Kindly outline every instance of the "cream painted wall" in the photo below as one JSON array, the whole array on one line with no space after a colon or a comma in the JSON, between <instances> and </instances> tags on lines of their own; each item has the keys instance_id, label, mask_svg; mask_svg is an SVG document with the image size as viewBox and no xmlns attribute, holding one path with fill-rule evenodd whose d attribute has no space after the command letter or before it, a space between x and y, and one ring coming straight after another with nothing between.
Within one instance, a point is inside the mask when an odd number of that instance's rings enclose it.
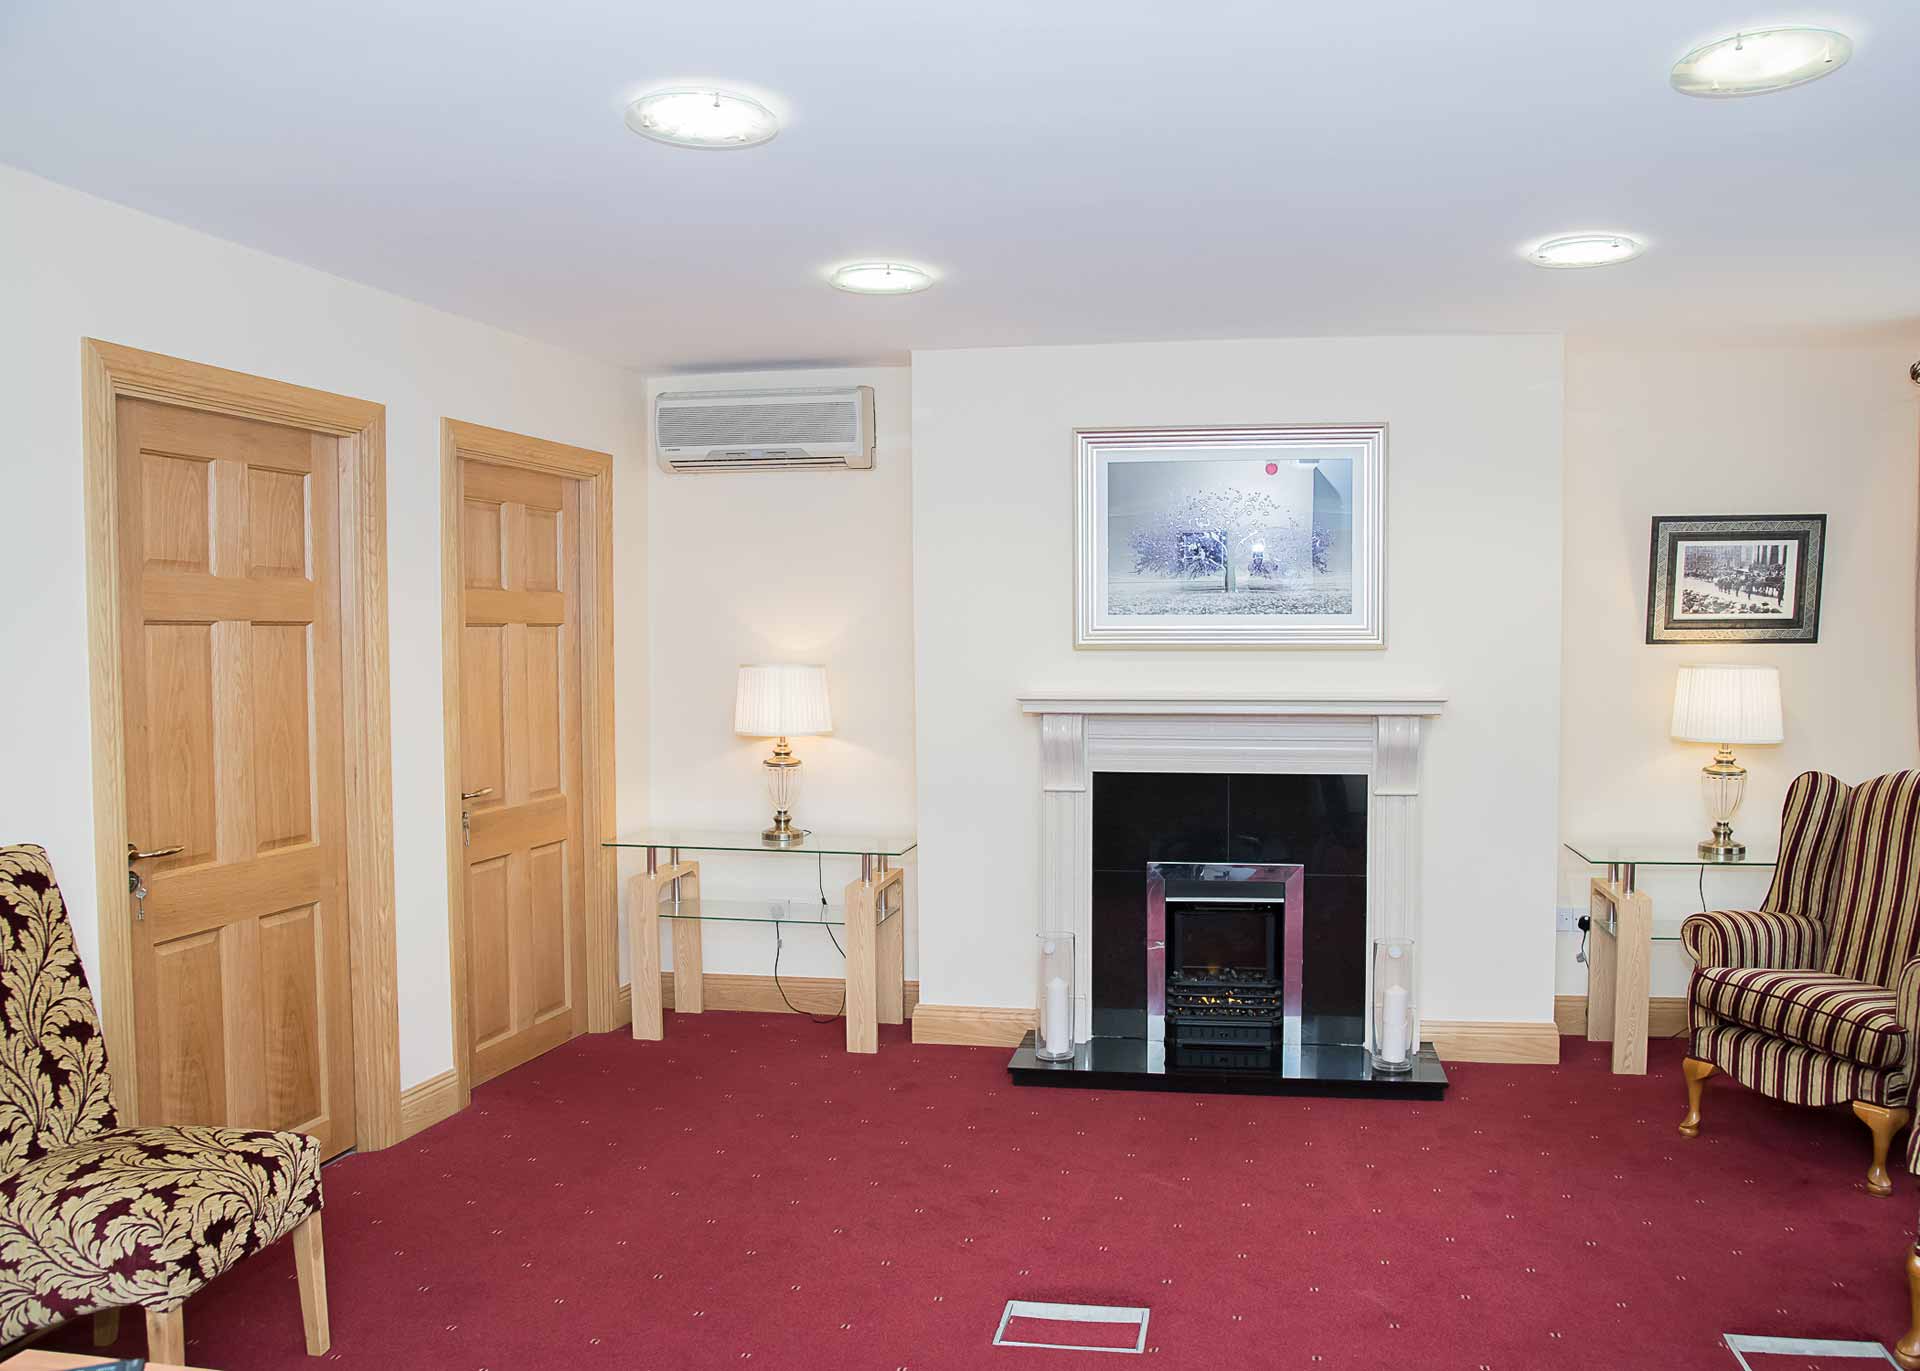
<instances>
[{"instance_id":1,"label":"cream painted wall","mask_svg":"<svg viewBox=\"0 0 1920 1371\"><path fill-rule=\"evenodd\" d=\"M910 371L898 367L659 377L647 381L648 415L658 391L870 384L875 390L876 454L872 470L673 474L648 457L651 668L648 783L651 811L661 824L757 831L771 815L761 764L772 741L737 737L732 730L737 667L748 662L793 661L826 664L835 726L833 734L793 740L804 767L794 811L799 822L818 831L911 832L915 824ZM812 895L823 884L832 903L859 870L856 859L701 853L705 895ZM766 976L772 972L776 933L768 927L709 925L705 931L705 970ZM844 964L825 932L803 929L786 931L780 974L839 977ZM909 865L908 976L915 976L918 915ZM624 877L645 868L641 855L623 858Z\"/></svg>"},{"instance_id":2,"label":"cream painted wall","mask_svg":"<svg viewBox=\"0 0 1920 1371\"><path fill-rule=\"evenodd\" d=\"M638 472L642 420L634 377L602 364L191 231L0 167L0 377L5 377L7 534L0 541L6 669L0 673L0 841L38 841L49 847L68 900L83 958L96 967L99 918L123 906L117 893L101 905L94 875L82 484L80 340L88 336L381 402L386 406L393 771L402 1085L412 1085L452 1067L444 838L439 565L439 421L445 415L616 453L616 573L625 589L645 586L644 483ZM637 823L645 811L638 775L644 726L644 596L628 594L617 603L622 821Z\"/></svg>"},{"instance_id":3,"label":"cream painted wall","mask_svg":"<svg viewBox=\"0 0 1920 1371\"><path fill-rule=\"evenodd\" d=\"M922 896L922 1000L939 1004L1030 1005L1038 893L1038 724L1020 714L1014 697L1032 687L1163 686L1188 689L1437 688L1450 698L1427 752L1423 889L1423 1014L1434 1019L1541 1021L1551 1018L1560 674L1562 359L1559 338L1517 336L1297 340L919 352L914 356L914 571ZM1076 652L1071 643L1072 429L1077 425L1275 422L1295 419L1388 421L1387 647L1381 651Z\"/></svg>"},{"instance_id":4,"label":"cream painted wall","mask_svg":"<svg viewBox=\"0 0 1920 1371\"><path fill-rule=\"evenodd\" d=\"M1567 346L1564 701L1560 791L1564 834L1660 834L1693 842L1706 833L1697 775L1712 750L1669 738L1673 682L1679 665L1700 662L1760 663L1780 668L1786 739L1781 746L1738 749L1751 780L1735 829L1751 842L1773 841L1785 788L1800 771L1819 768L1851 781L1915 764L1915 517L1920 449L1920 390L1906 376L1920 346L1920 333L1904 344L1875 346L1713 347L1569 339ZM1810 645L1648 646L1644 641L1650 526L1654 514L1825 513L1828 517L1820 641ZM1700 906L1700 872L1641 872L1658 922L1673 924ZM1717 908L1759 902L1770 873L1721 870L1704 874L1706 903ZM1675 942L1655 946L1653 994L1683 995L1690 962ZM1560 936L1560 992L1585 993L1586 969L1573 961L1577 935ZM1584 906L1588 868L1562 857L1561 902Z\"/></svg>"}]
</instances>

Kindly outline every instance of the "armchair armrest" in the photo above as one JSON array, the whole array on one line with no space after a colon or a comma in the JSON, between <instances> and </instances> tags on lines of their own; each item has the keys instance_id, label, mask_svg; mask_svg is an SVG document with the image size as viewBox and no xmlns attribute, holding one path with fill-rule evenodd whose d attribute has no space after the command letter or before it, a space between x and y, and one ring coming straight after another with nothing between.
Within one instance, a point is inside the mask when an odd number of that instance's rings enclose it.
<instances>
[{"instance_id":1,"label":"armchair armrest","mask_svg":"<svg viewBox=\"0 0 1920 1371\"><path fill-rule=\"evenodd\" d=\"M1682 923L1681 942L1699 967L1765 968L1786 970L1813 967L1818 963L1825 937L1825 926L1811 916L1759 910L1723 910L1692 914Z\"/></svg>"}]
</instances>

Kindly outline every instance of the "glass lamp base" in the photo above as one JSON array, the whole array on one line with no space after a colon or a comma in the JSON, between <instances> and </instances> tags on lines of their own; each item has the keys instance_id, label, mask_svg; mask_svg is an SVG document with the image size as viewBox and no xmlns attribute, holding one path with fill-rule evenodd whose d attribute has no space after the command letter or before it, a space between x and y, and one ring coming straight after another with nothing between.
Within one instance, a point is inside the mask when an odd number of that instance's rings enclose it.
<instances>
[{"instance_id":1,"label":"glass lamp base","mask_svg":"<svg viewBox=\"0 0 1920 1371\"><path fill-rule=\"evenodd\" d=\"M771 801L774 809L772 825L761 833L763 842L771 846L787 847L799 844L810 831L795 826L791 821L790 807L800 765L800 760L792 756L787 739L783 737L778 740L773 754L763 762Z\"/></svg>"},{"instance_id":2,"label":"glass lamp base","mask_svg":"<svg viewBox=\"0 0 1920 1371\"><path fill-rule=\"evenodd\" d=\"M1714 761L1702 770L1702 792L1712 827L1710 839L1697 844L1698 855L1705 861L1732 862L1743 860L1746 854L1745 846L1733 839L1731 820L1736 814L1743 798L1747 774L1738 764L1730 748L1721 746Z\"/></svg>"}]
</instances>

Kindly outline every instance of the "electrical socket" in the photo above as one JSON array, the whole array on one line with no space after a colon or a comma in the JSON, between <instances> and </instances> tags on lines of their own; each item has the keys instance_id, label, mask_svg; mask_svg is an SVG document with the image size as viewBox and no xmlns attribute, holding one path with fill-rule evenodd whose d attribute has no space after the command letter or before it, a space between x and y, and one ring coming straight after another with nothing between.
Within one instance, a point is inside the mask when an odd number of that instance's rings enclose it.
<instances>
[{"instance_id":1,"label":"electrical socket","mask_svg":"<svg viewBox=\"0 0 1920 1371\"><path fill-rule=\"evenodd\" d=\"M1582 911L1578 906L1559 906L1556 911L1556 930L1563 933L1570 933L1577 930L1577 920Z\"/></svg>"}]
</instances>

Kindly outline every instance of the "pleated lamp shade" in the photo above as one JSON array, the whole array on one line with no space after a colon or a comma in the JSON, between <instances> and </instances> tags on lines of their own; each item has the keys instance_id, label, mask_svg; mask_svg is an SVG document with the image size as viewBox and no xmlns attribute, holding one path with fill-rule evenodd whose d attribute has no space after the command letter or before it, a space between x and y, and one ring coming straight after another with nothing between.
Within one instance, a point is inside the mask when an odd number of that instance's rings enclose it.
<instances>
[{"instance_id":1,"label":"pleated lamp shade","mask_svg":"<svg viewBox=\"0 0 1920 1371\"><path fill-rule=\"evenodd\" d=\"M1784 739L1778 668L1766 666L1681 666L1676 683L1671 732L1675 739L1718 744L1778 744Z\"/></svg>"},{"instance_id":2,"label":"pleated lamp shade","mask_svg":"<svg viewBox=\"0 0 1920 1371\"><path fill-rule=\"evenodd\" d=\"M774 664L740 666L736 696L735 733L757 737L791 737L821 734L833 730L826 669L817 665Z\"/></svg>"}]
</instances>

